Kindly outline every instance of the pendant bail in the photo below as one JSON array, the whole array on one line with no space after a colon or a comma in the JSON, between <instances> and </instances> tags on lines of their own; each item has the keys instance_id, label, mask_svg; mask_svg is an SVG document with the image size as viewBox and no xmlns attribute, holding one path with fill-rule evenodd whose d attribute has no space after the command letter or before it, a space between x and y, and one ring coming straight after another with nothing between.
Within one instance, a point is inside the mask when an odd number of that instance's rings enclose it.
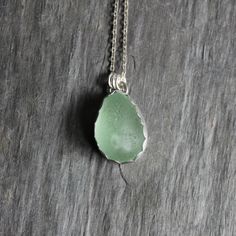
<instances>
[{"instance_id":1,"label":"pendant bail","mask_svg":"<svg viewBox=\"0 0 236 236\"><path fill-rule=\"evenodd\" d=\"M112 72L109 76L108 83L111 91L117 90L123 92L123 93L128 94L128 90L127 81L124 73L120 74L118 74L114 72Z\"/></svg>"}]
</instances>

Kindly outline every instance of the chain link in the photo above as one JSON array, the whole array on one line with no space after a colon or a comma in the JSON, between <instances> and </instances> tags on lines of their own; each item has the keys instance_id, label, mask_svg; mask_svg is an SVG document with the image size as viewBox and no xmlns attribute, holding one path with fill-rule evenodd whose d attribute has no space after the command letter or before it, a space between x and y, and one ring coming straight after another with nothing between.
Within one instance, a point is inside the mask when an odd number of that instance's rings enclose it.
<instances>
[{"instance_id":1,"label":"chain link","mask_svg":"<svg viewBox=\"0 0 236 236\"><path fill-rule=\"evenodd\" d=\"M122 73L125 78L126 75L127 59L127 49L128 33L128 0L124 0L124 14L123 31L123 46L122 63Z\"/></svg>"},{"instance_id":2,"label":"chain link","mask_svg":"<svg viewBox=\"0 0 236 236\"><path fill-rule=\"evenodd\" d=\"M122 14L123 14L122 36L122 73L121 73L123 80L123 82L126 82L125 75L126 77L127 57L127 50L128 30L128 0L123 0L124 5ZM115 73L116 59L117 45L118 29L118 21L120 5L120 0L115 0L114 5L113 19L112 38L110 65L110 69L111 73Z\"/></svg>"},{"instance_id":3,"label":"chain link","mask_svg":"<svg viewBox=\"0 0 236 236\"><path fill-rule=\"evenodd\" d=\"M119 0L115 0L114 6L113 19L112 37L111 53L110 64L110 70L111 72L115 72L116 56L117 33L118 16L119 6Z\"/></svg>"}]
</instances>

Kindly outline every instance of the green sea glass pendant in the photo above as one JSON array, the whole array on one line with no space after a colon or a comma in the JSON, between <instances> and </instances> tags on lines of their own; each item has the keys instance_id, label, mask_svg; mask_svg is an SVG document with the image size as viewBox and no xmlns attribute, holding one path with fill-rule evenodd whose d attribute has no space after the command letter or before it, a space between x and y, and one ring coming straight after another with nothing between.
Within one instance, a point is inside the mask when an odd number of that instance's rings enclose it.
<instances>
[{"instance_id":1,"label":"green sea glass pendant","mask_svg":"<svg viewBox=\"0 0 236 236\"><path fill-rule=\"evenodd\" d=\"M109 95L104 99L103 103L98 115L95 125L95 138L98 146L101 152L105 155L107 159L112 160L120 164L135 161L141 154L144 150L146 146L147 138L147 133L144 121L139 110L127 94L117 90L115 90Z\"/></svg>"}]
</instances>

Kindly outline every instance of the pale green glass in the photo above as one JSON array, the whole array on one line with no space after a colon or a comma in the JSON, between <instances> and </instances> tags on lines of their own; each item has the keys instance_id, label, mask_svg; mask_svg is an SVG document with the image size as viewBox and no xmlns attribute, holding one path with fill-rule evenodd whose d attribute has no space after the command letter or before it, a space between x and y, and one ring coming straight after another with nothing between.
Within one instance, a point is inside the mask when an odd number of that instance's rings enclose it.
<instances>
[{"instance_id":1,"label":"pale green glass","mask_svg":"<svg viewBox=\"0 0 236 236\"><path fill-rule=\"evenodd\" d=\"M115 92L105 98L97 119L95 125L95 138L97 142L99 148L105 155L109 159L121 163L129 162L135 160L139 154L143 151L144 147L145 139L146 141L144 126L140 117L140 115L135 105L131 101L128 95L120 92Z\"/></svg>"}]
</instances>

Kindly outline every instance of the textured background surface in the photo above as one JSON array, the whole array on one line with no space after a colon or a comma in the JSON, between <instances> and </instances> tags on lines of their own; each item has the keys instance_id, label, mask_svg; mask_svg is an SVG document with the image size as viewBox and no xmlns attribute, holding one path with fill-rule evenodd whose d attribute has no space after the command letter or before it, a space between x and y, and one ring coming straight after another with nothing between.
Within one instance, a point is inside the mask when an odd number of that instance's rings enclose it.
<instances>
[{"instance_id":1,"label":"textured background surface","mask_svg":"<svg viewBox=\"0 0 236 236\"><path fill-rule=\"evenodd\" d=\"M128 78L132 97L139 106L146 120L150 137L148 148L143 157L137 163L121 166L105 160L95 149L91 139L93 122L102 93L101 85L107 76L111 4L111 0L57 0L0 0L0 235L83 235L116 236L125 235L182 236L236 236L236 44L236 2L232 0L148 0L130 0L130 14Z\"/></svg>"}]
</instances>

